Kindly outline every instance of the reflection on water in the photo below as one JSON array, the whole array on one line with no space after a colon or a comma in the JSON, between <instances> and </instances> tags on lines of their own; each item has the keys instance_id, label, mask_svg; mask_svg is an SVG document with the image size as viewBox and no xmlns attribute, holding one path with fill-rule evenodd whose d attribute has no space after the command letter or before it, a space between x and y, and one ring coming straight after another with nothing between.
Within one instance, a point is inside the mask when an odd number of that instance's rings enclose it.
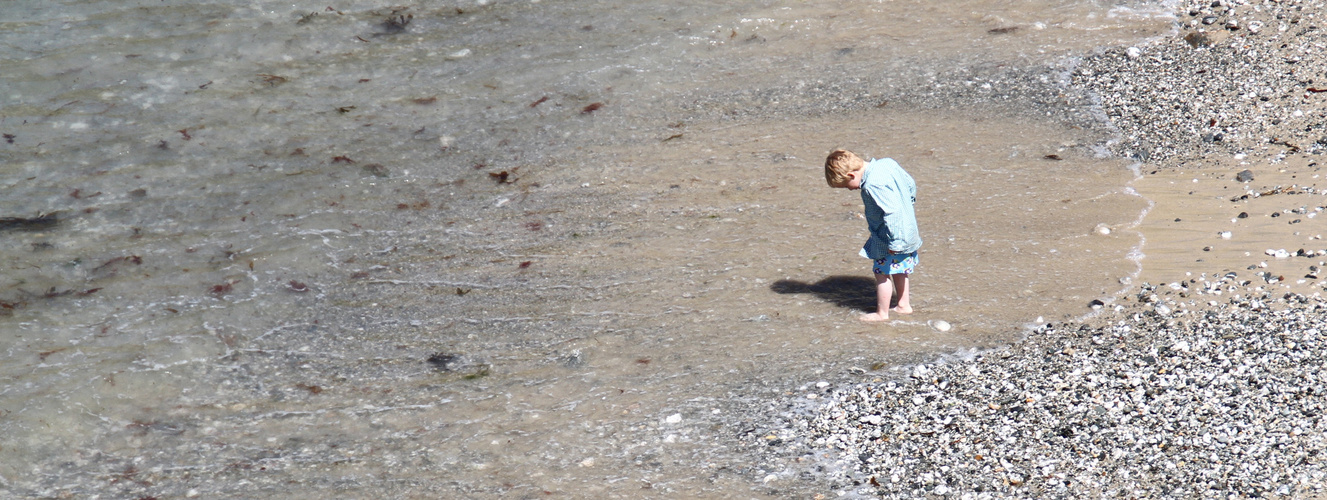
<instances>
[{"instance_id":1,"label":"reflection on water","mask_svg":"<svg viewBox=\"0 0 1327 500\"><path fill-rule=\"evenodd\" d=\"M761 403L822 380L846 381L942 353L1009 342L1031 318L1073 316L1135 269L1123 257L1137 241L1126 231L1093 236L1092 227L1132 222L1143 203L1119 189L1132 175L1120 162L1093 156L1091 147L1106 136L1088 122L1085 101L1060 96L1057 56L1164 30L1157 4L1045 1L1016 7L988 2L721 2L470 2L427 4L196 1L170 4L124 1L0 5L4 100L0 106L0 252L7 260L0 286L0 486L21 496L464 496L784 496L818 491L815 481L761 483L768 474L748 448L769 421ZM927 243L913 288L916 316L877 328L854 321L873 301L868 262L855 256L865 237L858 197L824 188L820 168L824 152L839 146L898 159L919 181L918 214ZM936 318L956 325L948 335L925 326Z\"/></svg>"}]
</instances>

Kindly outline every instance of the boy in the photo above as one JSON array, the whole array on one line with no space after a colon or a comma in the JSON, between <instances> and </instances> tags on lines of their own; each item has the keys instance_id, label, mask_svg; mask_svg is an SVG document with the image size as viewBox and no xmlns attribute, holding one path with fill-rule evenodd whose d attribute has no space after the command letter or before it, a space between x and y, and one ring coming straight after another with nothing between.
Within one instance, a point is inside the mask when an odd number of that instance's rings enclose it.
<instances>
[{"instance_id":1,"label":"boy","mask_svg":"<svg viewBox=\"0 0 1327 500\"><path fill-rule=\"evenodd\" d=\"M917 264L917 252L921 244L914 212L916 185L911 176L892 159L879 159L866 162L851 152L839 149L829 153L825 165L825 175L829 187L861 191L870 236L859 255L872 259L877 293L877 312L862 315L859 319L868 322L887 321L891 310L901 314L911 314L908 277ZM891 299L896 302L891 309Z\"/></svg>"}]
</instances>

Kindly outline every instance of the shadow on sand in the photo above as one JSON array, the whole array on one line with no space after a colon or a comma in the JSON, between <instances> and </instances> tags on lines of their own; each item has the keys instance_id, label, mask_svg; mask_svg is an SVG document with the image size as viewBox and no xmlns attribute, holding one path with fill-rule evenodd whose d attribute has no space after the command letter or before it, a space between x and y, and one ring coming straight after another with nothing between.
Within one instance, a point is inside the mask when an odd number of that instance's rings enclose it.
<instances>
[{"instance_id":1,"label":"shadow on sand","mask_svg":"<svg viewBox=\"0 0 1327 500\"><path fill-rule=\"evenodd\" d=\"M854 309L865 312L871 312L876 310L876 297L875 282L872 277L852 276L831 276L814 283L809 283L793 280L779 280L770 286L771 291L781 294L813 294L818 298L841 307Z\"/></svg>"}]
</instances>

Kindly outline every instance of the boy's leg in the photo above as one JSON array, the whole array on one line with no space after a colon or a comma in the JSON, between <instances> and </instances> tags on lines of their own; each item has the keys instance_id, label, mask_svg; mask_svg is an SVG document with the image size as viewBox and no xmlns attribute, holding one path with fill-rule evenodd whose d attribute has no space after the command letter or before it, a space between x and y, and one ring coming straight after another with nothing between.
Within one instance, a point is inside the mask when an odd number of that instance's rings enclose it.
<instances>
[{"instance_id":1,"label":"boy's leg","mask_svg":"<svg viewBox=\"0 0 1327 500\"><path fill-rule=\"evenodd\" d=\"M903 273L890 275L893 291L897 298L897 305L891 309L901 314L911 314L913 311L910 305L909 284L909 274Z\"/></svg>"},{"instance_id":2,"label":"boy's leg","mask_svg":"<svg viewBox=\"0 0 1327 500\"><path fill-rule=\"evenodd\" d=\"M873 322L885 321L889 319L890 302L893 294L894 286L891 279L891 275L883 273L874 274L876 283L877 299L877 312L866 314L859 317L860 321Z\"/></svg>"}]
</instances>

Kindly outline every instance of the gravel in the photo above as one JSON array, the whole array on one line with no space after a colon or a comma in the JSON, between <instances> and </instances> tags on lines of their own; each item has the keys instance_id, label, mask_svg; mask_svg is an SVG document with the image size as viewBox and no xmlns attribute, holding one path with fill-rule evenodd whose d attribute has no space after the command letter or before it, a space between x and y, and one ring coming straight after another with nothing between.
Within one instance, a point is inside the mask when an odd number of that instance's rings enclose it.
<instances>
[{"instance_id":1,"label":"gravel","mask_svg":"<svg viewBox=\"0 0 1327 500\"><path fill-rule=\"evenodd\" d=\"M829 401L803 417L794 418L776 436L825 468L839 492L901 499L932 495L978 498L1092 496L1170 498L1244 496L1312 496L1327 493L1326 439L1327 373L1322 370L1327 356L1327 301L1295 294L1275 297L1232 273L1183 291L1144 285L1131 306L1118 306L1104 318L1042 327L1014 346L958 361L918 366L903 380L870 382L833 390L817 399Z\"/></svg>"},{"instance_id":2,"label":"gravel","mask_svg":"<svg viewBox=\"0 0 1327 500\"><path fill-rule=\"evenodd\" d=\"M1072 87L1100 96L1098 105L1123 136L1110 147L1117 154L1151 163L1178 163L1216 153L1245 154L1321 153L1327 146L1327 73L1327 35L1323 0L1286 0L1261 2L1245 0L1189 1L1180 10L1178 32L1144 47L1112 47L1084 59L1071 74Z\"/></svg>"}]
</instances>

